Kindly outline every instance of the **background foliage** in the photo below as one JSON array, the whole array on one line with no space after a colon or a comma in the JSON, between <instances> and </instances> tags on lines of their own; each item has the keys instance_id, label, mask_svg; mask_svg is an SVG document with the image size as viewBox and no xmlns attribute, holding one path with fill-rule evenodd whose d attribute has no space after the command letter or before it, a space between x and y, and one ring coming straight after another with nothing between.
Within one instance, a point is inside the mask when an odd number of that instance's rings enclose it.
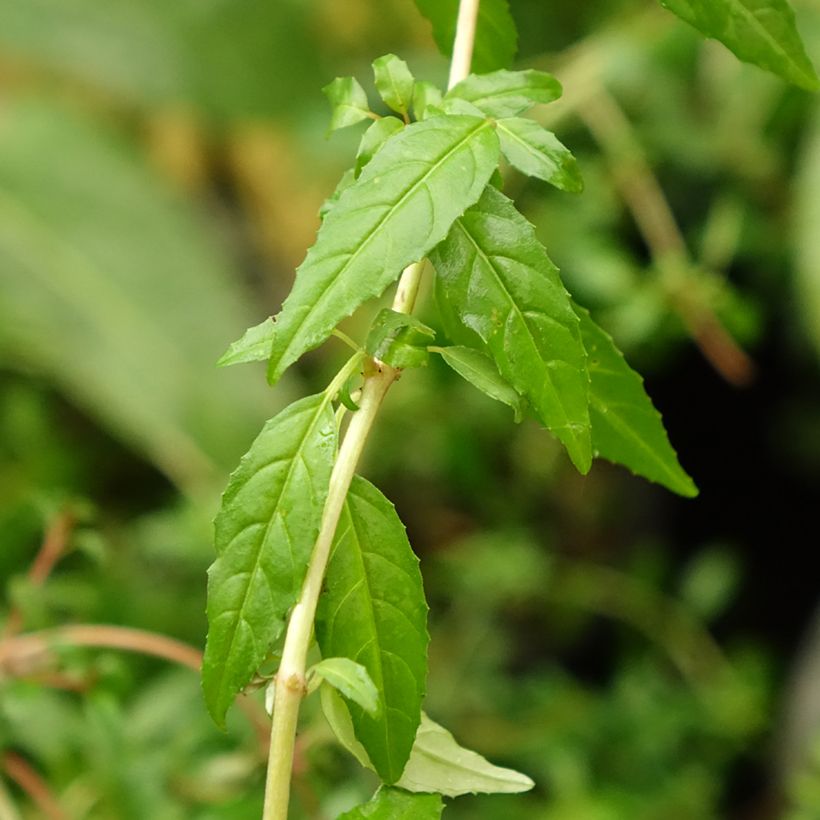
<instances>
[{"instance_id":1,"label":"background foliage","mask_svg":"<svg viewBox=\"0 0 820 820\"><path fill-rule=\"evenodd\" d=\"M820 750L816 581L807 566L820 469L817 362L820 349L820 118L815 98L737 61L652 3L630 0L588 4L514 0L522 65L555 70L566 96L543 114L579 159L587 189L575 198L510 173L506 189L525 210L578 298L611 331L646 380L701 497L689 502L600 463L582 480L550 439L528 422L511 429L509 409L474 392L437 360L405 377L391 396L370 448L364 472L395 501L420 557L431 606L431 675L426 708L468 746L533 776L538 788L528 796L461 799L447 810L454 818L503 818L513 810L524 819L820 817ZM205 571L213 556L210 520L225 478L261 424L291 398L320 389L345 355L336 341L309 356L269 392L257 367L214 369L227 343L276 309L317 227L316 213L354 151L355 134L325 139L326 103L318 89L340 74L366 75L373 56L395 50L424 78L441 81L446 71L426 23L409 0L159 2L155 0L8 0L0 6L0 516L4 636L71 623L124 625L203 646ZM0 649L0 816L87 818L254 818L259 814L264 760L257 712L232 710L225 735L209 723L194 672L154 659L66 642L34 656L11 656ZM307 706L296 779L296 817L332 818L369 795L373 783L337 748L313 700ZM811 57L820 60L820 3L794 2ZM45 583L34 559L44 540L62 554Z\"/></svg>"}]
</instances>

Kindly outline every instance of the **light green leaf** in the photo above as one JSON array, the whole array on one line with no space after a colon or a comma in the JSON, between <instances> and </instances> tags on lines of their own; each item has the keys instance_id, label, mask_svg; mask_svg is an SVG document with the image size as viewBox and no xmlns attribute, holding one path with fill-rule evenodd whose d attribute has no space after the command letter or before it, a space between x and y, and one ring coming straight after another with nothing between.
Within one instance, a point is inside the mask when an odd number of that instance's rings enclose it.
<instances>
[{"instance_id":1,"label":"light green leaf","mask_svg":"<svg viewBox=\"0 0 820 820\"><path fill-rule=\"evenodd\" d=\"M442 285L439 291L464 325L479 336L504 379L528 400L537 418L560 439L580 472L588 472L592 458L588 409L589 379L579 325L565 288L530 224L520 215L511 201L493 187L487 187L479 203L457 220L446 240L430 256Z\"/></svg>"},{"instance_id":2,"label":"light green leaf","mask_svg":"<svg viewBox=\"0 0 820 820\"><path fill-rule=\"evenodd\" d=\"M308 682L311 687L324 681L336 689L349 699L360 706L363 710L374 717L378 715L380 704L377 690L366 669L361 665L347 658L327 658L314 665L308 672Z\"/></svg>"},{"instance_id":3,"label":"light green leaf","mask_svg":"<svg viewBox=\"0 0 820 820\"><path fill-rule=\"evenodd\" d=\"M501 376L492 359L479 350L463 346L454 346L445 348L430 348L434 352L440 354L446 363L462 377L488 396L506 404L514 410L516 422L521 420L523 398Z\"/></svg>"},{"instance_id":4,"label":"light green leaf","mask_svg":"<svg viewBox=\"0 0 820 820\"><path fill-rule=\"evenodd\" d=\"M425 81L416 81L414 89L413 106L413 110L415 118L420 121L426 119L430 116L427 110L431 107L440 107L443 97L442 93L438 87L432 83Z\"/></svg>"},{"instance_id":5,"label":"light green leaf","mask_svg":"<svg viewBox=\"0 0 820 820\"><path fill-rule=\"evenodd\" d=\"M332 193L321 205L319 211L319 216L323 221L328 213L333 209L340 198L343 192L353 185L356 179L356 173L354 168L350 168L343 174ZM270 348L267 355L270 356Z\"/></svg>"},{"instance_id":6,"label":"light green leaf","mask_svg":"<svg viewBox=\"0 0 820 820\"><path fill-rule=\"evenodd\" d=\"M572 192L579 192L583 190L583 182L575 158L553 133L545 129L533 120L521 118L508 118L498 121L498 133L502 151L510 163L523 173L545 181L560 189Z\"/></svg>"},{"instance_id":7,"label":"light green leaf","mask_svg":"<svg viewBox=\"0 0 820 820\"><path fill-rule=\"evenodd\" d=\"M477 753L460 746L449 732L423 714L410 758L397 785L412 792L435 792L451 798L471 793L495 794L527 792L535 785L529 777L513 770L495 766Z\"/></svg>"},{"instance_id":8,"label":"light green leaf","mask_svg":"<svg viewBox=\"0 0 820 820\"><path fill-rule=\"evenodd\" d=\"M440 820L444 806L441 797L436 794L414 794L403 790L390 787L381 787L371 800L366 804L357 807L339 816L338 820Z\"/></svg>"},{"instance_id":9,"label":"light green leaf","mask_svg":"<svg viewBox=\"0 0 820 820\"><path fill-rule=\"evenodd\" d=\"M401 130L404 126L403 121L391 116L386 116L372 123L363 136L358 149L356 159L355 176L359 176L362 170L371 160L376 153L392 135Z\"/></svg>"},{"instance_id":10,"label":"light green leaf","mask_svg":"<svg viewBox=\"0 0 820 820\"><path fill-rule=\"evenodd\" d=\"M512 64L517 52L517 30L509 8L508 0L481 0L478 16L472 62L473 71L481 73L507 67ZM432 25L435 42L442 53L447 57L451 57L455 34L459 0L416 0L416 4L423 16L427 18Z\"/></svg>"},{"instance_id":11,"label":"light green leaf","mask_svg":"<svg viewBox=\"0 0 820 820\"><path fill-rule=\"evenodd\" d=\"M358 81L352 77L340 77L335 79L322 89L323 92L333 107L329 129L331 131L353 125L371 116L368 99L366 93Z\"/></svg>"},{"instance_id":12,"label":"light green leaf","mask_svg":"<svg viewBox=\"0 0 820 820\"><path fill-rule=\"evenodd\" d=\"M470 75L447 92L446 99L458 98L471 103L489 116L500 118L513 117L529 109L537 103L548 103L560 98L562 91L560 83L550 74L536 70L514 71L501 70L488 74Z\"/></svg>"},{"instance_id":13,"label":"light green leaf","mask_svg":"<svg viewBox=\"0 0 820 820\"><path fill-rule=\"evenodd\" d=\"M209 631L202 669L203 690L210 713L219 726L224 724L225 713L238 692L247 684L266 657L283 628L287 612L297 599L318 529L327 492L336 445L336 427L329 395L323 393L298 400L269 421L231 476L215 521L215 544L218 556L209 571L208 606Z\"/></svg>"},{"instance_id":14,"label":"light green leaf","mask_svg":"<svg viewBox=\"0 0 820 820\"><path fill-rule=\"evenodd\" d=\"M218 366L229 366L235 364L266 360L270 354L274 331L273 318L269 317L262 322L248 329L240 339L232 343L227 350L220 358L217 363Z\"/></svg>"},{"instance_id":15,"label":"light green leaf","mask_svg":"<svg viewBox=\"0 0 820 820\"><path fill-rule=\"evenodd\" d=\"M401 369L426 365L429 356L427 348L435 337L435 332L413 316L384 308L375 318L367 338L365 346L366 352L374 358L384 362L393 367Z\"/></svg>"},{"instance_id":16,"label":"light green leaf","mask_svg":"<svg viewBox=\"0 0 820 820\"><path fill-rule=\"evenodd\" d=\"M595 455L626 466L635 473L658 483L683 496L694 497L698 491L691 479L683 470L669 441L661 417L644 390L642 378L630 368L610 337L591 318L587 310L576 306L576 310L581 322L581 332L588 356L588 365L591 382L590 393L590 415L592 423L592 442Z\"/></svg>"},{"instance_id":17,"label":"light green leaf","mask_svg":"<svg viewBox=\"0 0 820 820\"><path fill-rule=\"evenodd\" d=\"M809 90L817 90L820 84L796 27L794 13L786 0L660 0L661 4L708 37L719 40L739 58L772 72L793 83Z\"/></svg>"},{"instance_id":18,"label":"light green leaf","mask_svg":"<svg viewBox=\"0 0 820 820\"><path fill-rule=\"evenodd\" d=\"M413 93L415 80L406 63L393 54L387 54L375 60L372 64L376 88L385 103L393 110L399 113L406 119L409 115L410 106L413 99Z\"/></svg>"},{"instance_id":19,"label":"light green leaf","mask_svg":"<svg viewBox=\"0 0 820 820\"><path fill-rule=\"evenodd\" d=\"M326 339L336 325L366 300L381 293L411 263L421 259L444 238L455 218L478 199L497 163L499 154L498 141L491 122L470 117L438 117L408 126L388 141L364 170L355 184L345 190L322 224L316 242L297 272L296 281L277 319L268 379L274 383L290 364Z\"/></svg>"},{"instance_id":20,"label":"light green leaf","mask_svg":"<svg viewBox=\"0 0 820 820\"><path fill-rule=\"evenodd\" d=\"M376 770L386 783L395 782L401 775L413 744L418 725L427 672L427 610L418 563L394 508L377 489L357 476L351 487L337 533L316 618L316 637L323 655L349 658L364 665L378 690L381 707L379 718L371 717L355 704L349 704L356 737L365 749Z\"/></svg>"}]
</instances>

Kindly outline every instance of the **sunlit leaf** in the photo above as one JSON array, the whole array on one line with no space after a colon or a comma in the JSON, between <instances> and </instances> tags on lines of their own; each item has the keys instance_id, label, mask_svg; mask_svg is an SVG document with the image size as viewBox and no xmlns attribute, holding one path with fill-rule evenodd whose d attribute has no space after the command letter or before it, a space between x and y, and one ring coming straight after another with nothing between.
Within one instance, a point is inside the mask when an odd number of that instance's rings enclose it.
<instances>
[{"instance_id":1,"label":"sunlit leaf","mask_svg":"<svg viewBox=\"0 0 820 820\"><path fill-rule=\"evenodd\" d=\"M447 99L460 99L469 102L487 115L498 118L513 117L528 110L538 103L548 103L560 98L562 91L560 84L551 74L533 69L521 71L500 70L489 74L480 74L470 75L455 86L446 94Z\"/></svg>"},{"instance_id":2,"label":"sunlit leaf","mask_svg":"<svg viewBox=\"0 0 820 820\"><path fill-rule=\"evenodd\" d=\"M216 363L220 366L228 366L236 364L265 360L269 357L274 331L273 319L269 317L262 322L248 329L240 339L232 343Z\"/></svg>"},{"instance_id":3,"label":"sunlit leaf","mask_svg":"<svg viewBox=\"0 0 820 820\"><path fill-rule=\"evenodd\" d=\"M308 673L308 680L311 687L317 682L323 681L332 686L340 692L347 698L358 705L368 714L377 715L380 707L378 692L366 669L361 665L347 658L327 658L312 666Z\"/></svg>"},{"instance_id":4,"label":"sunlit leaf","mask_svg":"<svg viewBox=\"0 0 820 820\"><path fill-rule=\"evenodd\" d=\"M413 93L415 80L406 63L395 55L389 54L376 59L373 63L374 78L376 87L384 102L392 109L406 118L409 114L410 107L413 99Z\"/></svg>"},{"instance_id":5,"label":"sunlit leaf","mask_svg":"<svg viewBox=\"0 0 820 820\"><path fill-rule=\"evenodd\" d=\"M331 131L350 126L370 117L370 109L366 93L358 81L352 77L338 77L322 89L332 106L331 121L329 127Z\"/></svg>"}]
</instances>

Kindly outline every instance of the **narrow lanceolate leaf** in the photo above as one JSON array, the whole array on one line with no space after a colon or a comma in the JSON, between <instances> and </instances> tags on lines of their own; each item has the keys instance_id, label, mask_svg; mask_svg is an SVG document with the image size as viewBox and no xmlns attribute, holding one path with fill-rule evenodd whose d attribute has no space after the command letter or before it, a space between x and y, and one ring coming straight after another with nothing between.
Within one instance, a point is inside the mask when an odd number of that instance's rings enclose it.
<instances>
[{"instance_id":1,"label":"narrow lanceolate leaf","mask_svg":"<svg viewBox=\"0 0 820 820\"><path fill-rule=\"evenodd\" d=\"M310 691L314 690L318 683L325 682L339 691L346 697L360 706L364 711L377 717L380 707L380 703L377 690L366 669L361 665L347 658L326 658L313 666L308 673L308 679Z\"/></svg>"},{"instance_id":2,"label":"narrow lanceolate leaf","mask_svg":"<svg viewBox=\"0 0 820 820\"><path fill-rule=\"evenodd\" d=\"M407 119L412 101L415 80L406 63L395 55L389 54L376 59L372 64L376 88L384 102L393 110L401 114Z\"/></svg>"},{"instance_id":3,"label":"narrow lanceolate leaf","mask_svg":"<svg viewBox=\"0 0 820 820\"><path fill-rule=\"evenodd\" d=\"M522 416L523 398L503 379L491 358L479 350L463 346L453 346L445 348L430 348L435 352L439 353L447 364L456 372L486 395L511 407L515 414L515 420L519 421Z\"/></svg>"},{"instance_id":4,"label":"narrow lanceolate leaf","mask_svg":"<svg viewBox=\"0 0 820 820\"><path fill-rule=\"evenodd\" d=\"M590 413L592 424L592 440L594 455L626 466L635 473L658 483L683 496L694 497L698 491L691 478L684 472L669 441L660 415L644 390L642 378L629 366L609 335L596 324L585 309L575 306L581 321L581 332L588 356L588 366L591 380L590 397Z\"/></svg>"},{"instance_id":5,"label":"narrow lanceolate leaf","mask_svg":"<svg viewBox=\"0 0 820 820\"><path fill-rule=\"evenodd\" d=\"M545 129L533 120L515 117L503 119L498 122L498 133L502 151L509 162L524 174L538 178L551 184L560 189L572 192L580 192L583 188L583 181L574 156L557 138L553 133Z\"/></svg>"},{"instance_id":6,"label":"narrow lanceolate leaf","mask_svg":"<svg viewBox=\"0 0 820 820\"><path fill-rule=\"evenodd\" d=\"M227 350L220 358L217 363L218 366L226 366L243 363L265 360L269 358L273 338L274 326L273 319L269 317L262 322L248 329L240 339L232 343Z\"/></svg>"},{"instance_id":7,"label":"narrow lanceolate leaf","mask_svg":"<svg viewBox=\"0 0 820 820\"><path fill-rule=\"evenodd\" d=\"M333 108L329 130L335 130L355 124L371 116L366 93L358 81L352 77L344 77L335 79L322 89Z\"/></svg>"},{"instance_id":8,"label":"narrow lanceolate leaf","mask_svg":"<svg viewBox=\"0 0 820 820\"><path fill-rule=\"evenodd\" d=\"M495 766L480 755L459 745L452 734L423 714L411 755L404 772L397 785L412 792L435 792L448 797L455 797L470 793L519 793L529 791L535 785L529 777L513 770Z\"/></svg>"},{"instance_id":9,"label":"narrow lanceolate leaf","mask_svg":"<svg viewBox=\"0 0 820 820\"><path fill-rule=\"evenodd\" d=\"M395 117L386 116L372 123L363 136L358 149L356 158L355 174L357 178L363 169L372 159L376 153L392 135L404 128L404 123Z\"/></svg>"},{"instance_id":10,"label":"narrow lanceolate leaf","mask_svg":"<svg viewBox=\"0 0 820 820\"><path fill-rule=\"evenodd\" d=\"M414 794L403 790L390 787L382 787L368 803L357 807L339 816L338 820L440 820L444 808L441 796L437 794Z\"/></svg>"},{"instance_id":11,"label":"narrow lanceolate leaf","mask_svg":"<svg viewBox=\"0 0 820 820\"><path fill-rule=\"evenodd\" d=\"M365 168L357 182L345 190L322 224L316 242L297 272L296 282L277 319L268 378L273 383L291 363L326 339L338 323L368 299L381 293L409 264L421 259L445 237L454 220L479 198L499 159L498 141L491 122L472 117L437 117L409 126L389 140Z\"/></svg>"},{"instance_id":12,"label":"narrow lanceolate leaf","mask_svg":"<svg viewBox=\"0 0 820 820\"><path fill-rule=\"evenodd\" d=\"M786 0L660 0L661 4L708 37L718 39L742 60L766 69L803 88L815 91L820 85L816 72L808 56L795 24L794 13Z\"/></svg>"},{"instance_id":13,"label":"narrow lanceolate leaf","mask_svg":"<svg viewBox=\"0 0 820 820\"><path fill-rule=\"evenodd\" d=\"M351 487L330 560L316 622L316 636L323 656L347 657L364 666L378 689L381 708L378 719L371 717L355 704L349 704L355 735L366 751L375 769L385 782L392 783L400 778L410 753L419 723L427 669L427 609L417 560L410 547L404 529L393 507L375 487L357 476Z\"/></svg>"},{"instance_id":14,"label":"narrow lanceolate leaf","mask_svg":"<svg viewBox=\"0 0 820 820\"><path fill-rule=\"evenodd\" d=\"M249 682L282 630L287 612L297 599L320 522L336 446L336 429L332 407L325 393L298 400L267 423L231 477L215 522L215 541L218 557L209 570L208 605L209 630L202 670L203 687L209 711L218 724L224 724L225 713L238 692Z\"/></svg>"},{"instance_id":15,"label":"narrow lanceolate leaf","mask_svg":"<svg viewBox=\"0 0 820 820\"><path fill-rule=\"evenodd\" d=\"M446 240L430 255L441 283L440 292L462 323L481 339L504 379L529 401L537 418L560 439L580 472L588 472L592 458L588 409L589 380L578 320L556 270L531 227L507 197L489 186L478 203L457 220Z\"/></svg>"},{"instance_id":16,"label":"narrow lanceolate leaf","mask_svg":"<svg viewBox=\"0 0 820 820\"><path fill-rule=\"evenodd\" d=\"M529 109L537 103L548 103L560 98L562 91L560 83L550 74L536 70L514 71L501 70L489 74L477 75L470 75L451 89L446 96L451 99L456 98L468 101L489 116L498 118L513 117Z\"/></svg>"},{"instance_id":17,"label":"narrow lanceolate leaf","mask_svg":"<svg viewBox=\"0 0 820 820\"><path fill-rule=\"evenodd\" d=\"M477 22L472 64L473 70L477 72L488 72L507 67L512 64L517 52L517 30L509 8L508 0L481 0ZM447 57L451 57L460 0L416 0L416 4L420 11L432 24L434 39L441 52Z\"/></svg>"}]
</instances>

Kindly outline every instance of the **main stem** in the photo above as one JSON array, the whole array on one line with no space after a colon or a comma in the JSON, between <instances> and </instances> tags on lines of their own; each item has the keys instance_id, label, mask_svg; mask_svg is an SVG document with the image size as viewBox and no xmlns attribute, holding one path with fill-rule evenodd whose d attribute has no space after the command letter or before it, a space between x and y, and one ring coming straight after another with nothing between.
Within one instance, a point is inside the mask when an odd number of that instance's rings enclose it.
<instances>
[{"instance_id":1,"label":"main stem","mask_svg":"<svg viewBox=\"0 0 820 820\"><path fill-rule=\"evenodd\" d=\"M281 663L275 679L275 692L263 820L287 820L291 780L299 707L305 692L306 661L317 606L334 536L359 459L385 396L401 372L375 360L366 370L358 411L353 414L331 474L328 496L324 508L319 534L315 543L300 597L290 616ZM460 0L458 19L449 79L449 88L469 75L480 0ZM392 307L396 312L411 313L415 304L424 265L423 261L411 265L402 273Z\"/></svg>"}]
</instances>

